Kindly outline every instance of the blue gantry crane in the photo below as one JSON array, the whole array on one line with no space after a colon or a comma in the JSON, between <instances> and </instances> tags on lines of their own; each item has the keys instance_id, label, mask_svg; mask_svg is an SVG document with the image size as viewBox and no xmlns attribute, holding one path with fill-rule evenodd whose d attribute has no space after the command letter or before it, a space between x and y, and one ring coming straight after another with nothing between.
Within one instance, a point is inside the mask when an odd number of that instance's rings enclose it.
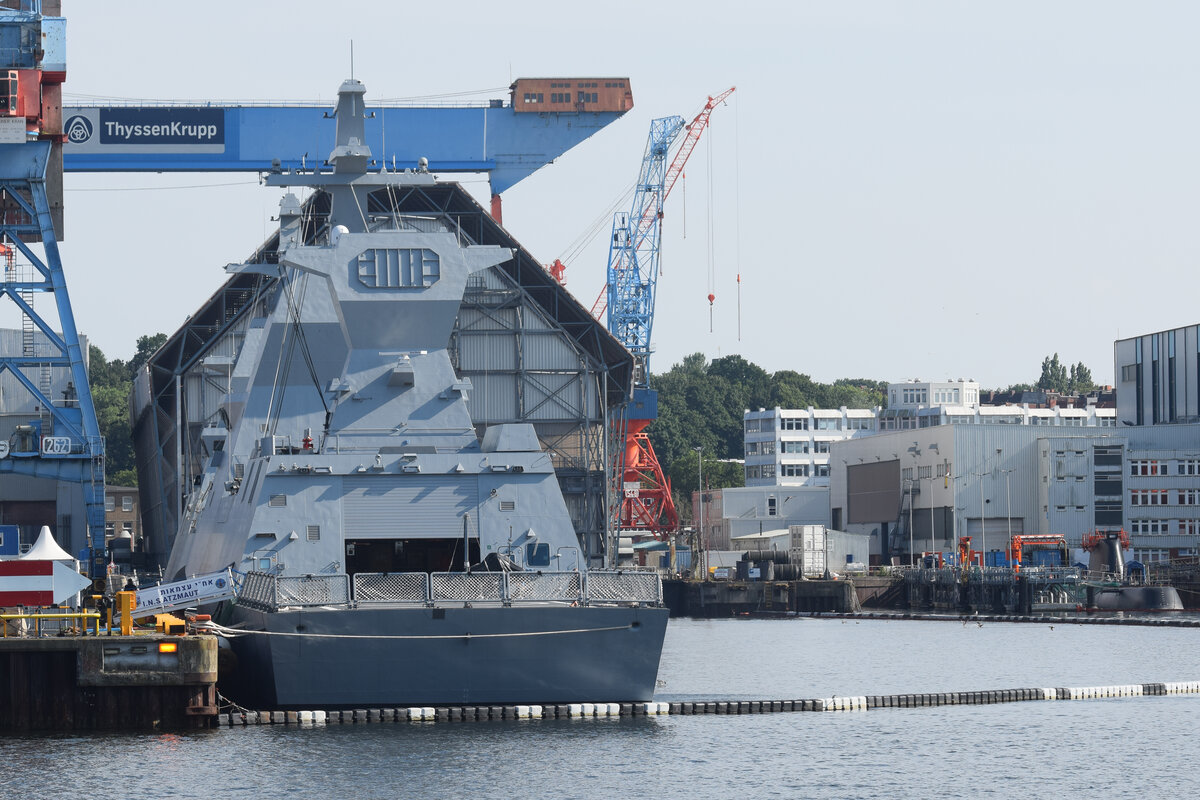
<instances>
[{"instance_id":1,"label":"blue gantry crane","mask_svg":"<svg viewBox=\"0 0 1200 800\"><path fill-rule=\"evenodd\" d=\"M364 139L372 154L371 168L393 170L422 168L435 173L486 173L492 190L492 217L501 222L500 194L623 115L634 106L629 78L519 78L509 86L509 103L499 99L471 106L368 106L365 110ZM335 125L326 105L313 103L204 105L161 103L135 106L68 106L63 109L66 139L62 164L66 172L271 172L328 169L326 158L334 147Z\"/></svg>"},{"instance_id":2,"label":"blue gantry crane","mask_svg":"<svg viewBox=\"0 0 1200 800\"><path fill-rule=\"evenodd\" d=\"M621 476L621 501L615 524L622 530L646 531L661 539L678 528L678 517L670 487L645 430L657 416L657 393L648 386L657 281L660 270L661 239L664 204L709 121L712 110L735 91L735 86L709 99L689 125L679 115L652 120L630 211L615 214L608 261L606 294L608 330L634 355L635 369L633 397L620 424L621 458L617 471ZM673 143L686 131L674 158L668 161Z\"/></svg>"}]
</instances>

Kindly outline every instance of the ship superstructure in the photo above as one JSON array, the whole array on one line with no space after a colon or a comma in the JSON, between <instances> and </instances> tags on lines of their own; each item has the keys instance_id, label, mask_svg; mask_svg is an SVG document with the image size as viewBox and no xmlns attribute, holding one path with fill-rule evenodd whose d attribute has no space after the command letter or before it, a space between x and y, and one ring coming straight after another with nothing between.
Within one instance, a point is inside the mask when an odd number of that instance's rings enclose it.
<instances>
[{"instance_id":1,"label":"ship superstructure","mask_svg":"<svg viewBox=\"0 0 1200 800\"><path fill-rule=\"evenodd\" d=\"M201 433L209 463L188 496L167 569L169 579L231 567L247 575L238 602L225 612L239 660L237 689L248 699L281 707L401 702L550 702L572 698L650 699L666 621L656 574L588 572L548 454L530 424L494 424L478 439L467 405L470 382L457 376L446 348L469 276L511 258L508 248L473 245L446 216L397 214L391 196L435 181L426 171L368 173L370 152L363 143L363 85L349 80L338 91L338 143L330 157L332 172L279 173L267 178L272 185L308 187L328 195L329 213L314 237L300 199L289 193L280 204L278 262L231 265L230 272L267 274L279 280L258 306L236 353L231 354L220 421Z\"/></svg>"}]
</instances>

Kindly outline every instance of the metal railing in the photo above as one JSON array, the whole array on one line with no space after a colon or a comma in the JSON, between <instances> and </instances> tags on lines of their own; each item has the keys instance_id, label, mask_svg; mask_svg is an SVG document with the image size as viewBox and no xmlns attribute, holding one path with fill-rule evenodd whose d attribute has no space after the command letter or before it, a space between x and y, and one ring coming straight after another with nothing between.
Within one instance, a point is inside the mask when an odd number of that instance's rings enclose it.
<instances>
[{"instance_id":1,"label":"metal railing","mask_svg":"<svg viewBox=\"0 0 1200 800\"><path fill-rule=\"evenodd\" d=\"M662 603L662 587L661 578L656 573L616 571L594 571L587 574L585 581L586 600L590 603L604 603L623 602L631 600L644 600L653 597L653 602Z\"/></svg>"},{"instance_id":2,"label":"metal railing","mask_svg":"<svg viewBox=\"0 0 1200 800\"><path fill-rule=\"evenodd\" d=\"M513 601L560 601L579 602L583 600L583 582L579 572L513 572L506 575L508 597Z\"/></svg>"},{"instance_id":3,"label":"metal railing","mask_svg":"<svg viewBox=\"0 0 1200 800\"><path fill-rule=\"evenodd\" d=\"M8 638L11 632L12 636L24 637L29 635L28 621L34 622L33 636L40 638L47 632L61 637L68 629L65 624L69 620L76 622L73 631L75 635L88 635L90 622L94 620L95 636L99 636L101 615L98 611L82 610L63 612L50 612L8 613L0 614L0 628L3 638ZM43 622L54 623L44 625Z\"/></svg>"},{"instance_id":4,"label":"metal railing","mask_svg":"<svg viewBox=\"0 0 1200 800\"><path fill-rule=\"evenodd\" d=\"M350 603L349 576L345 575L324 576L276 577L277 603L282 606L306 607L310 606L343 605Z\"/></svg>"},{"instance_id":5,"label":"metal railing","mask_svg":"<svg viewBox=\"0 0 1200 800\"><path fill-rule=\"evenodd\" d=\"M237 599L238 604L264 611L275 611L284 607L375 605L432 605L442 602L522 604L552 602L568 604L597 605L628 603L662 605L662 584L657 572L616 571L568 572L469 572L403 573L355 573L352 581L345 575L286 577L260 572L249 572L244 575Z\"/></svg>"},{"instance_id":6,"label":"metal railing","mask_svg":"<svg viewBox=\"0 0 1200 800\"><path fill-rule=\"evenodd\" d=\"M504 572L472 572L468 573L430 573L430 599L434 601L442 600L453 601L502 601L506 599L504 589Z\"/></svg>"},{"instance_id":7,"label":"metal railing","mask_svg":"<svg viewBox=\"0 0 1200 800\"><path fill-rule=\"evenodd\" d=\"M425 604L429 598L429 575L425 573L357 573L352 577L355 601L362 604L389 603L406 603Z\"/></svg>"}]
</instances>

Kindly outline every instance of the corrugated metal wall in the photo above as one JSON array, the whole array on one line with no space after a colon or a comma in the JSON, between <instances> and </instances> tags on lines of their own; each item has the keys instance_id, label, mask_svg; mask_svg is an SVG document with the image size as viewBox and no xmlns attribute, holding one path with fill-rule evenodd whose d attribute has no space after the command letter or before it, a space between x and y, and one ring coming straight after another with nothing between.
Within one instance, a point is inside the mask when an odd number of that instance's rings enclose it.
<instances>
[{"instance_id":1,"label":"corrugated metal wall","mask_svg":"<svg viewBox=\"0 0 1200 800\"><path fill-rule=\"evenodd\" d=\"M532 422L545 449L550 453L574 524L588 554L602 552L605 523L604 500L605 483L602 373L554 320L547 318L499 269L493 269L471 277L450 343L451 358L459 373L473 382L468 401L471 416L481 434L490 425L515 422Z\"/></svg>"},{"instance_id":2,"label":"corrugated metal wall","mask_svg":"<svg viewBox=\"0 0 1200 800\"><path fill-rule=\"evenodd\" d=\"M344 477L343 518L345 538L448 538L462 534L462 516L469 514L469 535L478 536L479 497L477 483L467 484L456 476L361 475Z\"/></svg>"},{"instance_id":3,"label":"corrugated metal wall","mask_svg":"<svg viewBox=\"0 0 1200 800\"><path fill-rule=\"evenodd\" d=\"M5 370L0 376L0 414L36 414L37 403L34 397L16 377ZM48 398L57 405L63 398L63 393L72 379L69 367L49 367L50 389ZM23 354L23 334L22 330L0 329L0 355L16 357ZM35 330L33 334L33 352L35 356L57 357L61 355L41 331ZM26 367L21 370L35 386L41 386L41 367ZM81 335L80 340L85 366L88 361L89 344L87 338Z\"/></svg>"}]
</instances>

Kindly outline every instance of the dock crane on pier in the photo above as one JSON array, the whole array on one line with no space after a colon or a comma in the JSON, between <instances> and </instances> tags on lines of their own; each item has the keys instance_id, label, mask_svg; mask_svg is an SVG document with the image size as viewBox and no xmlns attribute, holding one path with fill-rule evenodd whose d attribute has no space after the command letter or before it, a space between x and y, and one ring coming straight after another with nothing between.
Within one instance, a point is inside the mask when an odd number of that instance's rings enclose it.
<instances>
[{"instance_id":1,"label":"dock crane on pier","mask_svg":"<svg viewBox=\"0 0 1200 800\"><path fill-rule=\"evenodd\" d=\"M613 516L618 529L647 531L660 540L678 528L679 519L669 483L655 454L646 429L657 416L657 393L648 387L651 338L658 275L660 271L661 237L664 204L707 125L713 109L735 91L735 86L711 98L689 124L680 115L652 120L630 212L615 213L608 261L606 289L591 310L597 319L607 306L607 328L634 356L634 390L624 414L614 421L614 439L619 442L619 452L614 462L614 477L621 481ZM671 148L682 133L683 138L673 158L669 160Z\"/></svg>"}]
</instances>

